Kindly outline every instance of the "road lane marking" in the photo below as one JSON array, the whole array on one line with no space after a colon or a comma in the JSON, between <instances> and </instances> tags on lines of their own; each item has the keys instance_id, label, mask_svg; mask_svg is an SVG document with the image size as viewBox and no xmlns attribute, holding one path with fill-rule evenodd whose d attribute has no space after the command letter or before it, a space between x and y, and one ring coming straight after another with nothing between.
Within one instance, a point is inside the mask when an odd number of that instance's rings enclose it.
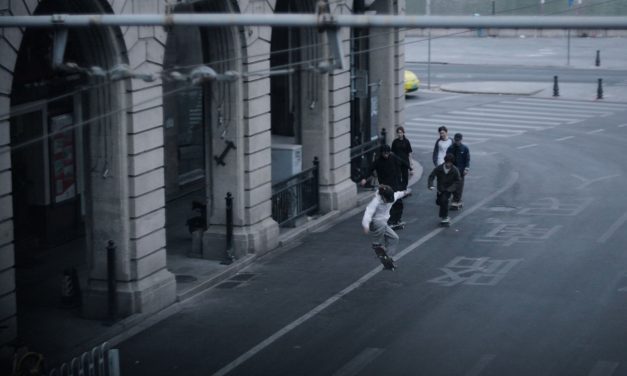
<instances>
[{"instance_id":1,"label":"road lane marking","mask_svg":"<svg viewBox=\"0 0 627 376\"><path fill-rule=\"evenodd\" d=\"M479 360L469 371L464 374L464 376L478 376L488 367L491 362L495 359L496 355L492 354L487 354L483 356L479 359Z\"/></svg>"},{"instance_id":2,"label":"road lane marking","mask_svg":"<svg viewBox=\"0 0 627 376\"><path fill-rule=\"evenodd\" d=\"M584 182L579 186L575 188L578 189L582 189L592 184L603 180L607 180L613 178L621 176L620 174L615 174L601 177L593 179L588 179L580 176L576 174L572 174L570 175Z\"/></svg>"},{"instance_id":3,"label":"road lane marking","mask_svg":"<svg viewBox=\"0 0 627 376\"><path fill-rule=\"evenodd\" d=\"M515 109L526 108L532 112L538 109L545 110L551 109L555 113L560 112L564 112L572 114L584 114L592 116L608 115L612 115L612 112L608 112L604 110L598 110L578 109L579 107L571 108L573 107L559 107L552 104L526 104L509 101L507 102L500 102L497 104L491 104L486 106L498 108L511 108Z\"/></svg>"},{"instance_id":4,"label":"road lane marking","mask_svg":"<svg viewBox=\"0 0 627 376\"><path fill-rule=\"evenodd\" d=\"M616 232L627 220L627 213L625 213L612 224L609 228L597 241L599 243L603 243L607 241Z\"/></svg>"},{"instance_id":5,"label":"road lane marking","mask_svg":"<svg viewBox=\"0 0 627 376\"><path fill-rule=\"evenodd\" d=\"M217 371L213 376L224 376L293 330L317 315L346 295L360 287L383 270L383 266L379 265L350 285L300 317L282 328ZM487 196L476 204L456 216L454 223L457 223L467 216L473 213L489 202L502 194L512 187L519 177L519 173L513 172L502 188ZM398 260L411 252L446 229L440 226L428 233L404 249L392 258Z\"/></svg>"},{"instance_id":6,"label":"road lane marking","mask_svg":"<svg viewBox=\"0 0 627 376\"><path fill-rule=\"evenodd\" d=\"M626 127L627 127L627 124L622 124L618 125L619 128Z\"/></svg>"},{"instance_id":7,"label":"road lane marking","mask_svg":"<svg viewBox=\"0 0 627 376\"><path fill-rule=\"evenodd\" d=\"M556 121L525 120L508 118L506 120L480 117L476 115L461 116L457 115L450 115L447 113L443 114L434 114L430 116L430 119L444 119L442 120L450 119L450 121L456 120L458 121L463 120L463 124L470 121L476 124L502 126L501 125L505 126L509 125L515 127L534 129L545 129L548 127L557 126L563 123Z\"/></svg>"},{"instance_id":8,"label":"road lane marking","mask_svg":"<svg viewBox=\"0 0 627 376\"><path fill-rule=\"evenodd\" d=\"M567 136L565 137L560 138L554 140L556 141L563 141L574 138L574 136Z\"/></svg>"},{"instance_id":9,"label":"road lane marking","mask_svg":"<svg viewBox=\"0 0 627 376\"><path fill-rule=\"evenodd\" d=\"M515 109L504 107L486 105L488 106L483 106L478 109L483 109L490 112L501 113L524 114L542 115L551 118L556 117L561 118L566 115L587 118L597 117L597 114L588 114L576 113L572 111L563 111L561 112L551 108L551 111L539 111L538 109L520 108Z\"/></svg>"},{"instance_id":10,"label":"road lane marking","mask_svg":"<svg viewBox=\"0 0 627 376\"><path fill-rule=\"evenodd\" d=\"M517 147L517 149L524 149L538 146L538 144L528 144L530 145L525 145Z\"/></svg>"},{"instance_id":11,"label":"road lane marking","mask_svg":"<svg viewBox=\"0 0 627 376\"><path fill-rule=\"evenodd\" d=\"M586 132L586 134L594 134L606 131L603 129L597 129L595 130Z\"/></svg>"},{"instance_id":12,"label":"road lane marking","mask_svg":"<svg viewBox=\"0 0 627 376\"><path fill-rule=\"evenodd\" d=\"M598 361L588 375L589 376L611 376L619 365L619 362L602 361Z\"/></svg>"},{"instance_id":13,"label":"road lane marking","mask_svg":"<svg viewBox=\"0 0 627 376\"><path fill-rule=\"evenodd\" d=\"M384 350L379 348L367 348L359 354L340 369L332 376L353 376L357 375L370 363L384 352Z\"/></svg>"},{"instance_id":14,"label":"road lane marking","mask_svg":"<svg viewBox=\"0 0 627 376\"><path fill-rule=\"evenodd\" d=\"M461 123L465 124L459 128L465 130L482 131L487 132L491 134L497 134L501 133L510 134L521 134L525 131L518 128L510 126L492 125L488 125L479 123L461 122L456 122L457 124ZM418 124L410 122L406 122L406 127L408 130L408 134L410 129L415 130L419 130L433 134L432 127L428 127L431 129L411 128L410 127ZM439 123L449 124L449 121L440 121ZM451 126L452 128L455 126ZM513 128L515 129L508 129Z\"/></svg>"},{"instance_id":15,"label":"road lane marking","mask_svg":"<svg viewBox=\"0 0 627 376\"><path fill-rule=\"evenodd\" d=\"M463 96L459 95L456 95L456 96L447 97L434 99L419 102L411 104L412 105L406 105L405 108L416 106L429 104L447 100L457 99Z\"/></svg>"},{"instance_id":16,"label":"road lane marking","mask_svg":"<svg viewBox=\"0 0 627 376\"><path fill-rule=\"evenodd\" d=\"M570 100L559 99L555 100L551 100L536 98L520 98L516 101L524 102L543 103L548 103L550 100L552 106L561 107L589 108L594 109L598 109L617 110L622 111L627 110L627 106L624 104L603 103L595 102L584 101Z\"/></svg>"},{"instance_id":17,"label":"road lane marking","mask_svg":"<svg viewBox=\"0 0 627 376\"><path fill-rule=\"evenodd\" d=\"M518 119L548 121L580 121L580 119L574 118L562 118L550 117L527 115L512 115L505 113L489 113L485 111L478 112L478 110L474 108L469 108L464 111L452 111L448 113L450 114L468 116L478 116L492 118Z\"/></svg>"}]
</instances>

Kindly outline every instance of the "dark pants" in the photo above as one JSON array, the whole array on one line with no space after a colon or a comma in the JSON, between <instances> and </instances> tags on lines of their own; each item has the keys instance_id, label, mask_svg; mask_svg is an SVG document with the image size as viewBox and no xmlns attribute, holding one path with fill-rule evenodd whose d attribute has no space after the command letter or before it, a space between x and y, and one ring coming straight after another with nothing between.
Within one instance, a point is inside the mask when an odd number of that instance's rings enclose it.
<instances>
[{"instance_id":1,"label":"dark pants","mask_svg":"<svg viewBox=\"0 0 627 376\"><path fill-rule=\"evenodd\" d=\"M446 191L444 192L438 192L436 200L436 204L440 205L439 206L439 216L440 218L444 218L448 217L449 207L449 200L452 194L451 192Z\"/></svg>"},{"instance_id":2,"label":"dark pants","mask_svg":"<svg viewBox=\"0 0 627 376\"><path fill-rule=\"evenodd\" d=\"M457 189L453 194L453 202L461 202L464 188L464 184L465 180L463 175L458 183Z\"/></svg>"},{"instance_id":3,"label":"dark pants","mask_svg":"<svg viewBox=\"0 0 627 376\"><path fill-rule=\"evenodd\" d=\"M401 190L406 190L408 185L409 173L409 169L404 167L402 167L400 168L401 172L401 180L402 178L401 185Z\"/></svg>"},{"instance_id":4,"label":"dark pants","mask_svg":"<svg viewBox=\"0 0 627 376\"><path fill-rule=\"evenodd\" d=\"M400 222L401 220L404 207L402 199L398 199L393 205L390 210L390 217L388 221L388 224L394 224Z\"/></svg>"}]
</instances>

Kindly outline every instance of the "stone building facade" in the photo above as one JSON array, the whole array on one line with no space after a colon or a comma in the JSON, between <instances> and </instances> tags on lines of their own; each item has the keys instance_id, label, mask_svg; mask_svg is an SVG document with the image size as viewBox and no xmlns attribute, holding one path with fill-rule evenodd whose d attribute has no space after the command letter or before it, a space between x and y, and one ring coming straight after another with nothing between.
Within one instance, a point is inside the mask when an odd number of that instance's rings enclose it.
<instances>
[{"instance_id":1,"label":"stone building facade","mask_svg":"<svg viewBox=\"0 0 627 376\"><path fill-rule=\"evenodd\" d=\"M82 316L101 319L107 312L107 244L115 245L117 292L120 315L157 312L176 301L176 279L168 269L166 232L167 202L192 192L200 193L207 210L207 229L202 236L203 250L208 255L225 238L225 195L233 196L234 251L237 256L266 253L276 247L279 227L272 217L272 145L292 145L302 151L302 168L307 168L315 156L320 164L319 188L321 212L348 210L356 204L356 186L351 177L351 148L356 146L355 129L368 128L373 138L381 127L392 129L404 122L403 68L404 64L403 31L362 31L359 38L365 38L359 60L368 82L377 84L376 101L356 100L354 32L346 28L340 30L347 66L342 70L325 71L320 63L329 60L326 34L310 29L280 31L265 27L183 28L131 27L70 29L63 55L55 60L54 30L14 28L0 29L0 253L0 327L0 344L7 344L18 336L20 329L20 294L30 287L20 286L19 267L45 251L80 238L80 258L67 261L83 269ZM170 2L145 0L0 0L0 13L7 15L38 15L68 13L105 14L162 14L166 12L229 13L315 12L316 0L209 0ZM332 14L364 13L403 14L405 0L331 1ZM356 112L375 114L375 118L362 116L362 124L355 121ZM64 63L65 69L53 69L54 61Z\"/></svg>"}]
</instances>

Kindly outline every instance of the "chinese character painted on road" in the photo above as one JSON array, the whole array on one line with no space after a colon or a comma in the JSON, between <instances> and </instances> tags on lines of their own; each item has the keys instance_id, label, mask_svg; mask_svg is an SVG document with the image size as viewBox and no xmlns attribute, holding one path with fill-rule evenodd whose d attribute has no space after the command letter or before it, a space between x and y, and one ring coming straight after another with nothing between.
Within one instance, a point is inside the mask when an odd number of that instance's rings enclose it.
<instances>
[{"instance_id":1,"label":"chinese character painted on road","mask_svg":"<svg viewBox=\"0 0 627 376\"><path fill-rule=\"evenodd\" d=\"M474 239L474 241L489 242L497 242L501 243L505 246L509 246L516 243L521 242L527 243L530 242L539 242L547 239L560 229L562 226L558 225L550 228L542 228L532 224L498 224L497 226L482 237Z\"/></svg>"},{"instance_id":2,"label":"chinese character painted on road","mask_svg":"<svg viewBox=\"0 0 627 376\"><path fill-rule=\"evenodd\" d=\"M517 212L517 214L528 215L541 215L564 216L576 216L586 208L592 201L592 199L575 199L568 202L562 202L556 198L547 197L547 198L540 199L530 204L529 207L523 208Z\"/></svg>"},{"instance_id":3,"label":"chinese character painted on road","mask_svg":"<svg viewBox=\"0 0 627 376\"><path fill-rule=\"evenodd\" d=\"M468 285L483 285L492 286L497 284L521 259L494 260L487 257L474 258L460 257L455 258L447 264L444 268L440 268L444 275L430 280L427 282L438 284L442 286L449 287L461 284Z\"/></svg>"}]
</instances>

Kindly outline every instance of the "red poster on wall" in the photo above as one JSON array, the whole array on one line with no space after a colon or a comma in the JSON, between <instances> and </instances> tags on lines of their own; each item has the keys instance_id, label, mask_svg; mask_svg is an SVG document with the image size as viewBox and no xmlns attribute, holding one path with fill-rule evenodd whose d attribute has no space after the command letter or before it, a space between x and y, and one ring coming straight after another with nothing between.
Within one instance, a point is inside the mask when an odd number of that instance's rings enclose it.
<instances>
[{"instance_id":1,"label":"red poster on wall","mask_svg":"<svg viewBox=\"0 0 627 376\"><path fill-rule=\"evenodd\" d=\"M50 118L50 130L51 134L50 141L51 180L52 196L55 204L74 197L76 193L75 149L74 134L72 127L73 123L73 119L71 114L65 114L56 116Z\"/></svg>"}]
</instances>

